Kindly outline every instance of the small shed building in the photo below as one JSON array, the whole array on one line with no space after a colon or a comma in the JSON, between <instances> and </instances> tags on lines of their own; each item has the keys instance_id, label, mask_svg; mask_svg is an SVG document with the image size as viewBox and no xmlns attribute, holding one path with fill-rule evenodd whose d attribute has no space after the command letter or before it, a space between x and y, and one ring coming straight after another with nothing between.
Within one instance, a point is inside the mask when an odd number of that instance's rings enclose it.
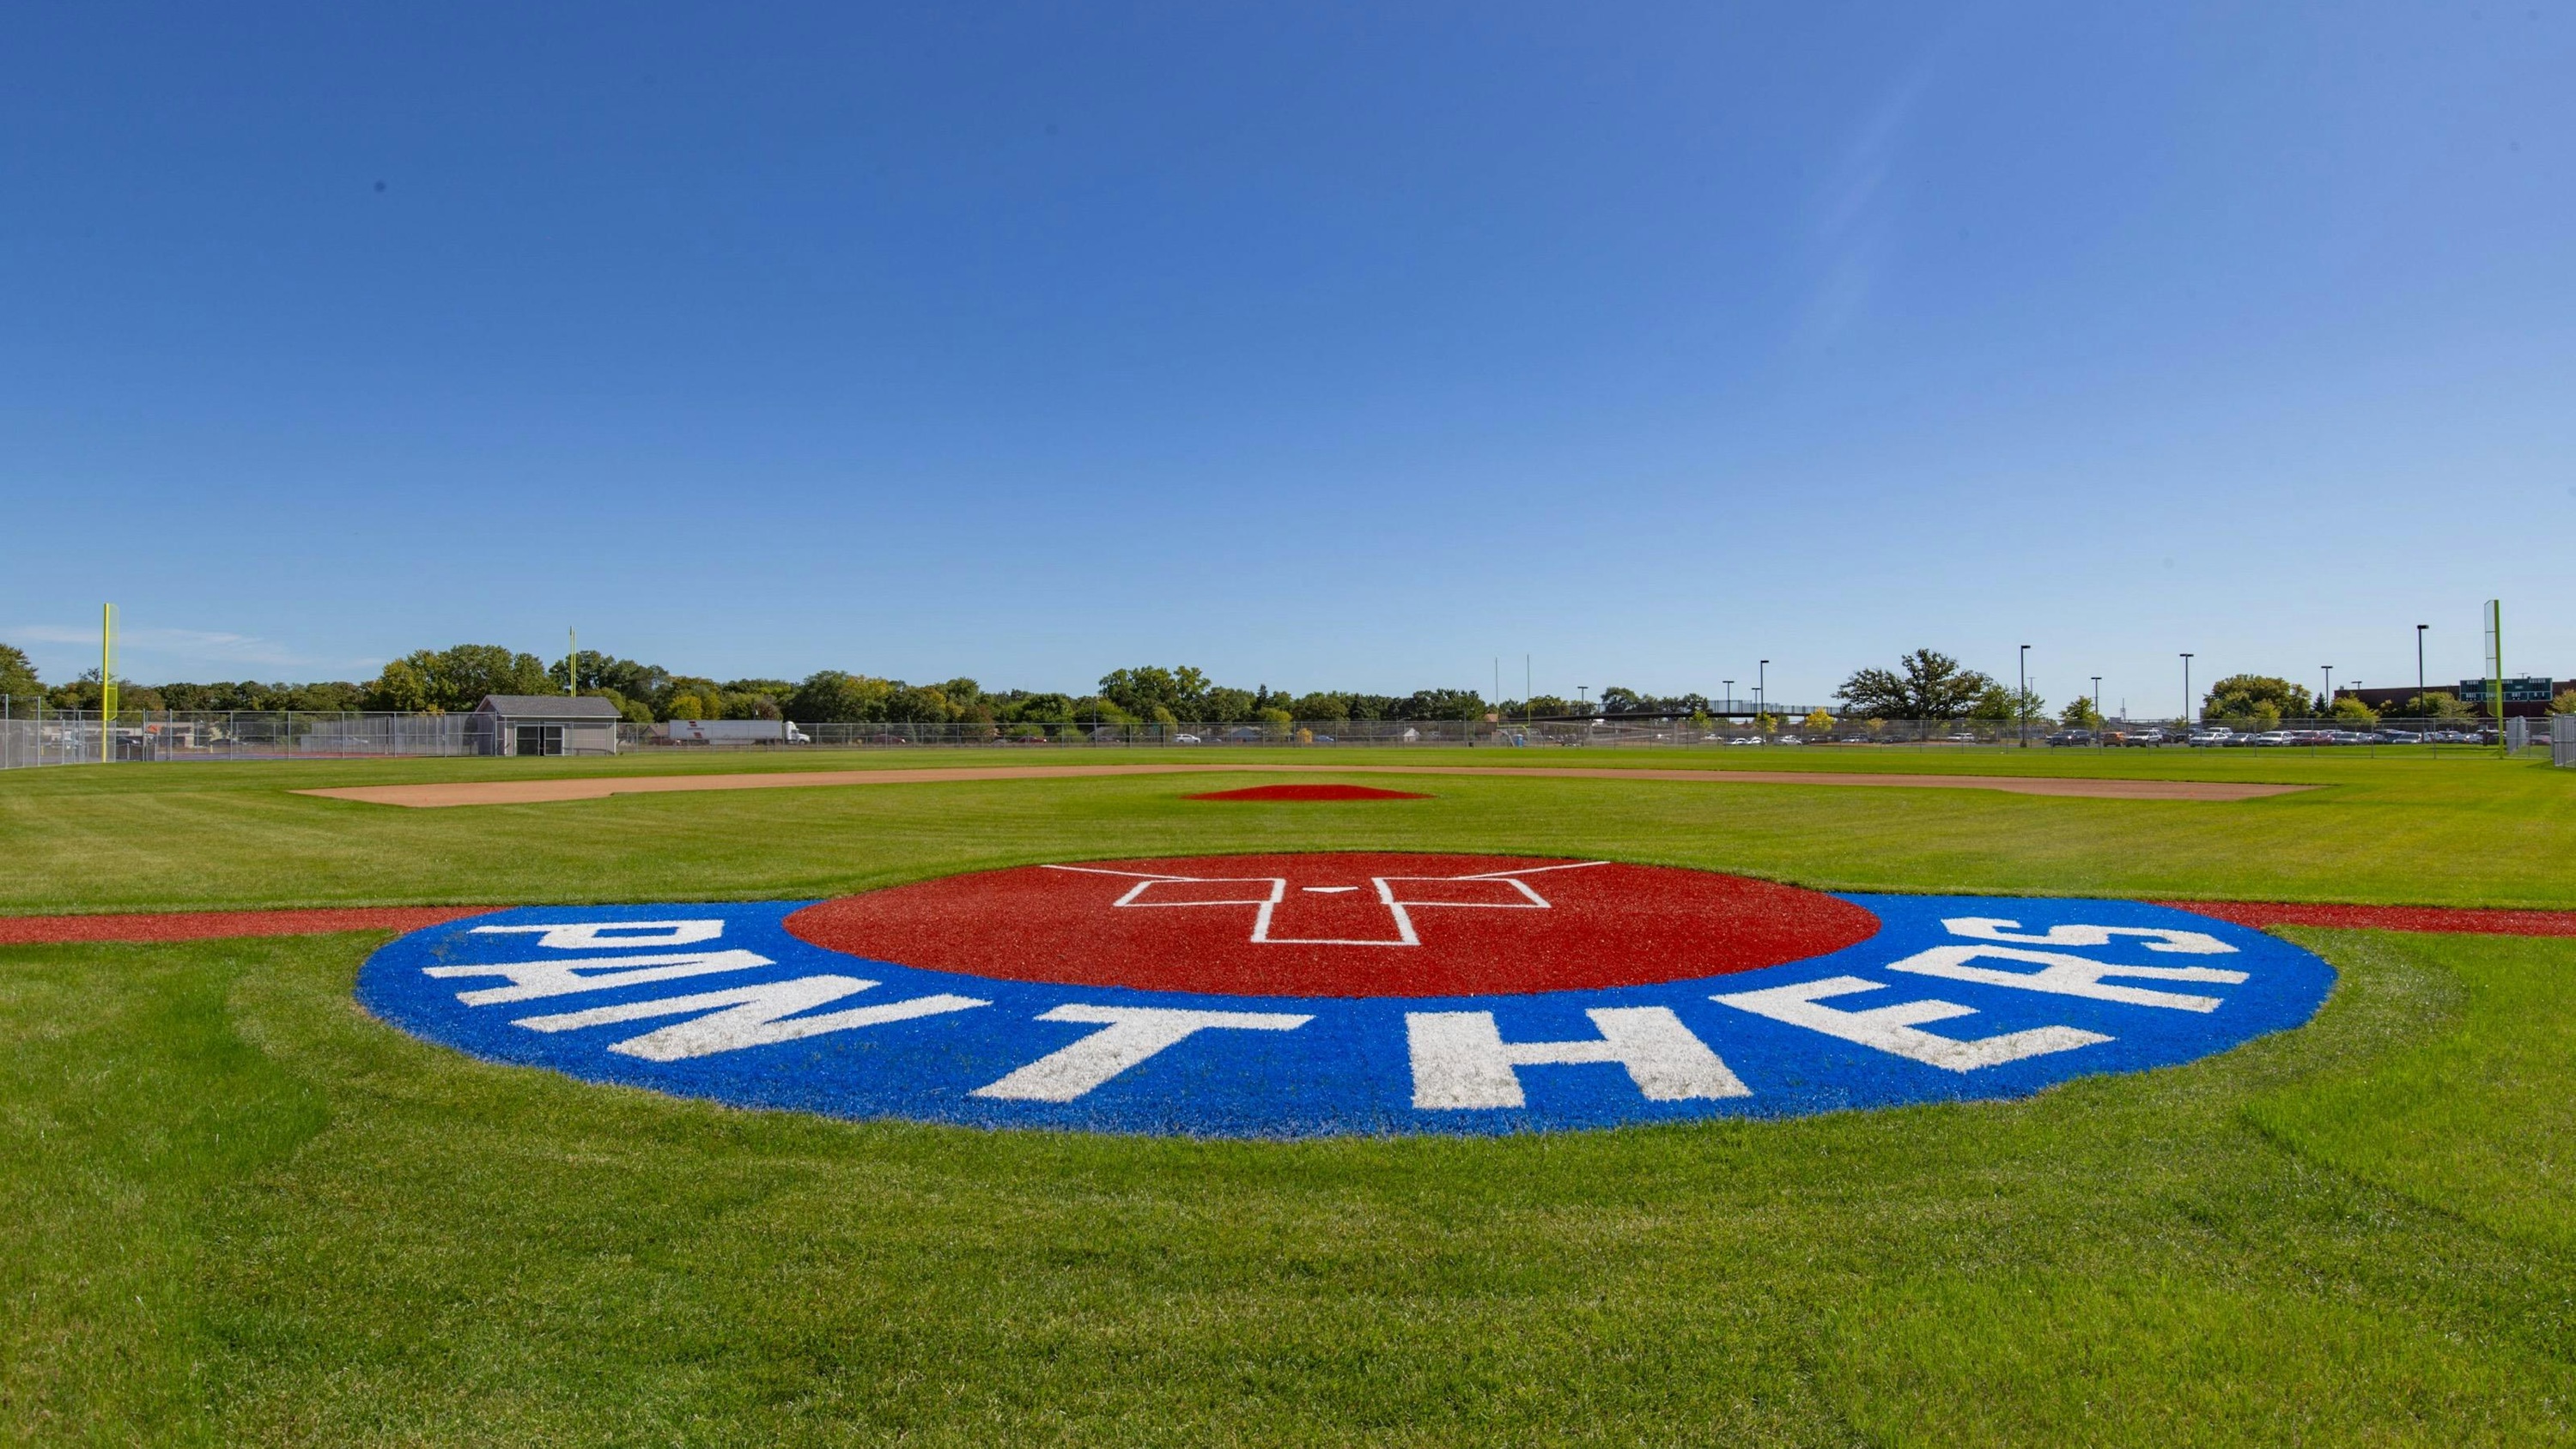
<instances>
[{"instance_id":1,"label":"small shed building","mask_svg":"<svg viewBox=\"0 0 2576 1449\"><path fill-rule=\"evenodd\" d=\"M505 695L485 696L471 716L475 752L483 755L538 756L612 754L618 753L620 712L609 700L592 697Z\"/></svg>"}]
</instances>

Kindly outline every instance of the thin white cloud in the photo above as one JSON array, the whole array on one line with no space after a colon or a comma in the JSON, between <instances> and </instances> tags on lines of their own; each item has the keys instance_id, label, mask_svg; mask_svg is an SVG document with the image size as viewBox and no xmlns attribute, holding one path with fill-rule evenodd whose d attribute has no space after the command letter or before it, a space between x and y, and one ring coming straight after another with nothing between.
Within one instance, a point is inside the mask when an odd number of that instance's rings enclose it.
<instances>
[{"instance_id":1,"label":"thin white cloud","mask_svg":"<svg viewBox=\"0 0 2576 1449\"><path fill-rule=\"evenodd\" d=\"M152 627L118 630L119 676L137 677L136 666L151 666L155 674L176 679L190 672L221 672L228 666L251 666L273 669L348 669L362 662L319 660L272 639L238 632ZM89 651L92 666L100 637L97 625L34 624L12 625L0 632L0 640L36 645L80 646Z\"/></svg>"},{"instance_id":2,"label":"thin white cloud","mask_svg":"<svg viewBox=\"0 0 2576 1449\"><path fill-rule=\"evenodd\" d=\"M1948 46L1938 43L1910 73L1863 116L1814 196L1811 224L1818 278L1799 328L1799 341L1811 351L1826 348L1863 316L1890 254L1903 192L1897 179L1902 151L1916 113L1935 76L1939 54Z\"/></svg>"}]
</instances>

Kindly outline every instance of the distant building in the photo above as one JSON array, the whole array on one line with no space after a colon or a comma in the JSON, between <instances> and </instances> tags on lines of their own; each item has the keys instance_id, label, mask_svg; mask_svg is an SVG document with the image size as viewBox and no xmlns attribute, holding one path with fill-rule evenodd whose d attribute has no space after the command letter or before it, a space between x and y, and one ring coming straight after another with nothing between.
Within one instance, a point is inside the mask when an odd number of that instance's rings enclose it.
<instances>
[{"instance_id":1,"label":"distant building","mask_svg":"<svg viewBox=\"0 0 2576 1449\"><path fill-rule=\"evenodd\" d=\"M478 704L470 719L475 754L521 756L594 755L618 753L618 727L623 717L614 704L604 698L545 695L488 695Z\"/></svg>"},{"instance_id":2,"label":"distant building","mask_svg":"<svg viewBox=\"0 0 2576 1449\"><path fill-rule=\"evenodd\" d=\"M2559 694L2576 689L2576 680L2556 681L2546 677L2507 677L2504 682L2505 717L2536 718L2547 716L2551 701ZM2335 699L2354 698L2375 711L2383 712L2411 707L2419 690L2414 684L2390 687L2340 688L2335 691ZM2484 679L2453 682L2426 682L2425 693L2448 693L2460 699L2479 717L2493 719L2493 707L2487 696L2494 682Z\"/></svg>"}]
</instances>

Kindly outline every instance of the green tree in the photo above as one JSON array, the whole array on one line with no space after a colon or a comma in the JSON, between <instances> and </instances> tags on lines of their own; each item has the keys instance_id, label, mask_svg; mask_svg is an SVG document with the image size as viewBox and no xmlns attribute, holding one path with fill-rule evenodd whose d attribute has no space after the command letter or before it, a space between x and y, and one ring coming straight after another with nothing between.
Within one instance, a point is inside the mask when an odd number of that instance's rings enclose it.
<instances>
[{"instance_id":1,"label":"green tree","mask_svg":"<svg viewBox=\"0 0 2576 1449\"><path fill-rule=\"evenodd\" d=\"M784 702L787 717L803 722L826 723L858 723L884 720L893 685L888 681L836 670L823 670L807 677Z\"/></svg>"},{"instance_id":2,"label":"green tree","mask_svg":"<svg viewBox=\"0 0 2576 1449\"><path fill-rule=\"evenodd\" d=\"M365 707L369 709L409 712L430 712L441 710L426 671L409 657L388 662L377 678L367 689Z\"/></svg>"},{"instance_id":3,"label":"green tree","mask_svg":"<svg viewBox=\"0 0 2576 1449\"><path fill-rule=\"evenodd\" d=\"M2026 690L2016 690L1990 682L1979 694L1968 713L1970 718L1987 721L2010 722L2025 719L2042 719L2046 717L2045 701L2036 693Z\"/></svg>"},{"instance_id":4,"label":"green tree","mask_svg":"<svg viewBox=\"0 0 2576 1449\"><path fill-rule=\"evenodd\" d=\"M1802 726L1809 731L1829 734L1835 727L1835 718L1831 713L1820 706L1811 711L1802 721Z\"/></svg>"},{"instance_id":5,"label":"green tree","mask_svg":"<svg viewBox=\"0 0 2576 1449\"><path fill-rule=\"evenodd\" d=\"M1062 693L1035 693L1022 695L1010 701L999 716L1008 722L1071 725L1080 721L1075 701Z\"/></svg>"},{"instance_id":6,"label":"green tree","mask_svg":"<svg viewBox=\"0 0 2576 1449\"><path fill-rule=\"evenodd\" d=\"M2273 719L2314 717L2315 701L2305 688L2278 677L2241 674L2219 680L2204 698L2203 716L2227 719L2257 719L2263 705L2270 705Z\"/></svg>"},{"instance_id":7,"label":"green tree","mask_svg":"<svg viewBox=\"0 0 2576 1449\"><path fill-rule=\"evenodd\" d=\"M1340 723L1350 719L1349 702L1345 696L1328 692L1314 692L1299 696L1286 706L1290 713L1300 721Z\"/></svg>"},{"instance_id":8,"label":"green tree","mask_svg":"<svg viewBox=\"0 0 2576 1449\"><path fill-rule=\"evenodd\" d=\"M939 687L906 685L897 682L886 698L884 718L890 721L914 723L948 723L954 716L953 704Z\"/></svg>"},{"instance_id":9,"label":"green tree","mask_svg":"<svg viewBox=\"0 0 2576 1449\"><path fill-rule=\"evenodd\" d=\"M1968 714L1995 682L1981 672L1963 669L1954 658L1924 647L1902 656L1895 670L1865 668L1852 674L1835 694L1848 707L1847 712L1874 718L1948 720Z\"/></svg>"},{"instance_id":10,"label":"green tree","mask_svg":"<svg viewBox=\"0 0 2576 1449\"><path fill-rule=\"evenodd\" d=\"M2357 697L2346 695L2335 700L2332 717L2337 723L2365 729L2375 727L2380 721L2380 715Z\"/></svg>"},{"instance_id":11,"label":"green tree","mask_svg":"<svg viewBox=\"0 0 2576 1449\"><path fill-rule=\"evenodd\" d=\"M2087 729L2098 727L2102 722L2102 717L2089 697L2079 695L2060 712L2059 721L2068 728Z\"/></svg>"},{"instance_id":12,"label":"green tree","mask_svg":"<svg viewBox=\"0 0 2576 1449\"><path fill-rule=\"evenodd\" d=\"M654 712L651 706L641 700L628 698L614 688L584 688L580 692L581 696L607 699L616 707L624 721L646 725L654 722Z\"/></svg>"},{"instance_id":13,"label":"green tree","mask_svg":"<svg viewBox=\"0 0 2576 1449\"><path fill-rule=\"evenodd\" d=\"M1471 690L1443 689L1427 689L1415 693L1396 703L1391 718L1423 721L1473 719L1481 717L1487 710L1481 695Z\"/></svg>"},{"instance_id":14,"label":"green tree","mask_svg":"<svg viewBox=\"0 0 2576 1449\"><path fill-rule=\"evenodd\" d=\"M560 686L550 683L546 665L533 654L514 653L502 646L465 644L442 650L420 650L390 663L366 692L369 709L432 709L453 712L472 710L487 695L538 695L560 692ZM396 698L424 700L418 704L392 703Z\"/></svg>"},{"instance_id":15,"label":"green tree","mask_svg":"<svg viewBox=\"0 0 2576 1449\"><path fill-rule=\"evenodd\" d=\"M2554 715L2563 715L2576 714L2576 689L2570 689L2555 696L2550 707L2550 713Z\"/></svg>"},{"instance_id":16,"label":"green tree","mask_svg":"<svg viewBox=\"0 0 2576 1449\"><path fill-rule=\"evenodd\" d=\"M1101 695L1132 714L1149 718L1158 707L1176 717L1202 718L1206 694L1212 684L1200 670L1186 666L1168 669L1155 665L1113 671L1098 682Z\"/></svg>"},{"instance_id":17,"label":"green tree","mask_svg":"<svg viewBox=\"0 0 2576 1449\"><path fill-rule=\"evenodd\" d=\"M785 718L777 694L768 691L736 689L729 686L722 691L716 718L732 720L775 720Z\"/></svg>"},{"instance_id":18,"label":"green tree","mask_svg":"<svg viewBox=\"0 0 2576 1449\"><path fill-rule=\"evenodd\" d=\"M1260 707L1253 693L1230 687L1216 687L1203 692L1201 718L1209 722L1235 724L1252 720Z\"/></svg>"},{"instance_id":19,"label":"green tree","mask_svg":"<svg viewBox=\"0 0 2576 1449\"><path fill-rule=\"evenodd\" d=\"M7 699L13 712L27 712L44 698L44 688L29 656L22 649L0 643L0 698Z\"/></svg>"},{"instance_id":20,"label":"green tree","mask_svg":"<svg viewBox=\"0 0 2576 1449\"><path fill-rule=\"evenodd\" d=\"M663 668L583 649L572 661L577 665L572 684L585 695L594 690L612 690L619 699L658 703L667 691L673 677ZM559 658L548 663L547 672L551 692L562 692L567 682L566 660Z\"/></svg>"}]
</instances>

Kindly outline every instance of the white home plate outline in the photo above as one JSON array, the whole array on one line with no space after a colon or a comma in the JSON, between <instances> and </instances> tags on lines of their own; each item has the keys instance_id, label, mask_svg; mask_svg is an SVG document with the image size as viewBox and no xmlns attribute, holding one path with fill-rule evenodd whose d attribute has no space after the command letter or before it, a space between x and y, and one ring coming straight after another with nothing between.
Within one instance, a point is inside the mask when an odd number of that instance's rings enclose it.
<instances>
[{"instance_id":1,"label":"white home plate outline","mask_svg":"<svg viewBox=\"0 0 2576 1449\"><path fill-rule=\"evenodd\" d=\"M1453 876L1371 876L1372 885L1397 926L1398 939L1364 939L1273 937L1268 933L1275 911L1287 895L1288 877L1201 877L1054 864L1043 865L1042 869L1134 879L1138 883L1110 904L1114 908L1255 907L1250 944L1325 945L1415 947L1421 944L1410 910L1422 908L1518 910L1551 910L1553 905L1520 877L1542 873L1591 868L1612 862L1597 860ZM1395 882L1456 882L1460 881L1499 881L1517 890L1526 899L1514 902L1416 901L1399 900ZM1236 899L1156 901L1138 899L1157 884L1266 885L1266 895ZM1313 893L1328 894L1357 889L1349 886L1303 887Z\"/></svg>"}]
</instances>

